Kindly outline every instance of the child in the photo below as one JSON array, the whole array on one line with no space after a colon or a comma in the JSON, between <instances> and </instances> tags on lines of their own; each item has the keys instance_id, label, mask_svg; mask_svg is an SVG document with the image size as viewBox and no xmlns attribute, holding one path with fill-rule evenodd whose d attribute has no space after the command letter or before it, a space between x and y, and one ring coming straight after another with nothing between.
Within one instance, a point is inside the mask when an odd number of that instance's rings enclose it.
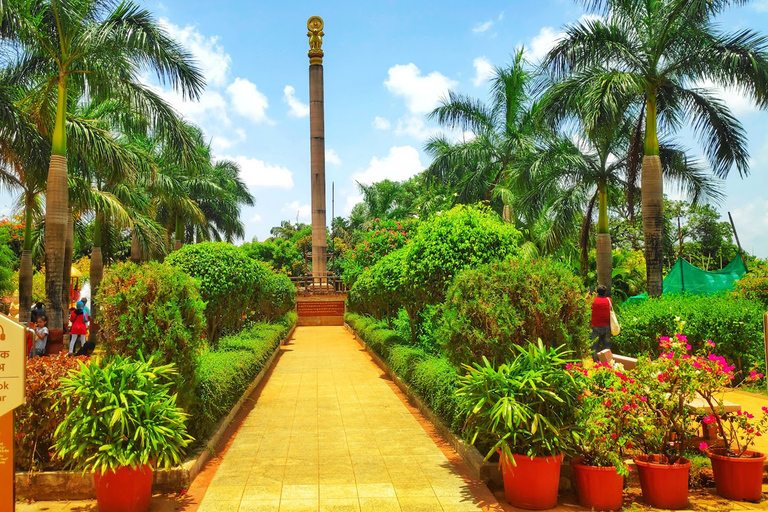
<instances>
[{"instance_id":1,"label":"child","mask_svg":"<svg viewBox=\"0 0 768 512\"><path fill-rule=\"evenodd\" d=\"M48 317L44 314L38 314L35 324L35 329L27 329L32 332L35 339L33 347L29 354L29 358L37 357L41 357L45 355L45 353L49 331L47 327Z\"/></svg>"},{"instance_id":2,"label":"child","mask_svg":"<svg viewBox=\"0 0 768 512\"><path fill-rule=\"evenodd\" d=\"M69 354L74 354L75 345L78 340L80 341L81 347L85 344L88 324L88 319L85 315L82 302L76 302L76 309L70 313L69 321L71 325L70 336Z\"/></svg>"}]
</instances>

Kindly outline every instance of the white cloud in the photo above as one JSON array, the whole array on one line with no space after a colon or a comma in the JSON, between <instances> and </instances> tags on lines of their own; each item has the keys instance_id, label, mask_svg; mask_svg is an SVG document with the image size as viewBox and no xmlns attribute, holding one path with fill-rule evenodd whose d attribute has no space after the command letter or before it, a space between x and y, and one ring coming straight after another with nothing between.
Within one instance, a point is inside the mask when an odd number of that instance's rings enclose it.
<instances>
[{"instance_id":1,"label":"white cloud","mask_svg":"<svg viewBox=\"0 0 768 512\"><path fill-rule=\"evenodd\" d=\"M758 197L751 201L742 204L731 211L741 241L745 250L760 257L764 257L768 256L768 243L764 235L768 229L768 200L764 197Z\"/></svg>"},{"instance_id":2,"label":"white cloud","mask_svg":"<svg viewBox=\"0 0 768 512\"><path fill-rule=\"evenodd\" d=\"M421 114L428 113L436 107L442 97L447 97L448 91L458 83L435 71L423 77L416 64L410 63L406 65L395 65L388 70L389 77L384 83L388 90L395 95L403 97L409 110L415 114Z\"/></svg>"},{"instance_id":3,"label":"white cloud","mask_svg":"<svg viewBox=\"0 0 768 512\"><path fill-rule=\"evenodd\" d=\"M262 216L258 214L254 214L250 219L249 222L252 223L258 223L262 220Z\"/></svg>"},{"instance_id":4,"label":"white cloud","mask_svg":"<svg viewBox=\"0 0 768 512\"><path fill-rule=\"evenodd\" d=\"M759 12L768 12L768 0L758 0L753 4L753 8Z\"/></svg>"},{"instance_id":5,"label":"white cloud","mask_svg":"<svg viewBox=\"0 0 768 512\"><path fill-rule=\"evenodd\" d=\"M491 28L493 24L493 23L492 19L488 21L476 24L472 29L472 32L477 34L479 33L483 33L487 31Z\"/></svg>"},{"instance_id":6,"label":"white cloud","mask_svg":"<svg viewBox=\"0 0 768 512\"><path fill-rule=\"evenodd\" d=\"M309 114L309 106L301 102L295 95L295 88L290 85L286 85L284 89L284 101L290 106L289 116L299 118L307 117Z\"/></svg>"},{"instance_id":7,"label":"white cloud","mask_svg":"<svg viewBox=\"0 0 768 512\"><path fill-rule=\"evenodd\" d=\"M396 146L391 148L388 153L384 158L380 159L376 157L372 158L367 168L361 172L355 173L352 177L354 181L367 185L387 179L394 181L402 181L407 179L424 170L424 166L421 164L418 151L413 146Z\"/></svg>"},{"instance_id":8,"label":"white cloud","mask_svg":"<svg viewBox=\"0 0 768 512\"><path fill-rule=\"evenodd\" d=\"M728 106L734 115L738 116L758 112L759 108L755 104L749 97L741 93L738 89L730 88L726 88L716 85L710 80L706 80L693 85L696 87L707 89Z\"/></svg>"},{"instance_id":9,"label":"white cloud","mask_svg":"<svg viewBox=\"0 0 768 512\"><path fill-rule=\"evenodd\" d=\"M308 220L311 218L311 206L308 204L302 204L297 200L290 203L285 203L284 207L282 208L282 212L291 214L292 215L298 212L299 219L303 219Z\"/></svg>"},{"instance_id":10,"label":"white cloud","mask_svg":"<svg viewBox=\"0 0 768 512\"><path fill-rule=\"evenodd\" d=\"M294 185L292 172L288 169L284 167L268 164L260 160L243 156L223 156L222 158L234 161L240 165L241 169L240 175L247 185L256 187L292 189Z\"/></svg>"},{"instance_id":11,"label":"white cloud","mask_svg":"<svg viewBox=\"0 0 768 512\"><path fill-rule=\"evenodd\" d=\"M399 119L397 126L395 129L395 134L399 136L404 135L408 135L413 137L420 141L422 141L440 132L440 129L435 127L427 127L422 117L414 116L406 116L406 117Z\"/></svg>"},{"instance_id":12,"label":"white cloud","mask_svg":"<svg viewBox=\"0 0 768 512\"><path fill-rule=\"evenodd\" d=\"M266 96L258 90L257 86L248 80L243 78L236 78L233 83L228 86L226 90L230 98L232 108L239 114L255 123L268 122L270 121L266 114L266 110L268 107L268 100Z\"/></svg>"},{"instance_id":13,"label":"white cloud","mask_svg":"<svg viewBox=\"0 0 768 512\"><path fill-rule=\"evenodd\" d=\"M391 122L387 119L382 117L376 116L372 124L375 129L382 130L389 130L391 127Z\"/></svg>"},{"instance_id":14,"label":"white cloud","mask_svg":"<svg viewBox=\"0 0 768 512\"><path fill-rule=\"evenodd\" d=\"M218 36L206 37L199 33L195 27L189 25L183 28L171 23L166 18L160 18L160 25L166 29L171 37L191 52L205 77L208 85L215 87L222 87L226 84L229 67L231 63L231 58L217 42Z\"/></svg>"},{"instance_id":15,"label":"white cloud","mask_svg":"<svg viewBox=\"0 0 768 512\"><path fill-rule=\"evenodd\" d=\"M529 54L531 61L535 63L540 61L555 45L565 34L562 32L557 32L551 27L543 27L535 37L530 41L529 48Z\"/></svg>"},{"instance_id":16,"label":"white cloud","mask_svg":"<svg viewBox=\"0 0 768 512\"><path fill-rule=\"evenodd\" d=\"M337 167L342 165L342 161L337 153L334 149L327 148L325 154L325 161L330 164Z\"/></svg>"},{"instance_id":17,"label":"white cloud","mask_svg":"<svg viewBox=\"0 0 768 512\"><path fill-rule=\"evenodd\" d=\"M498 16L498 21L503 21L505 16L505 12L503 10Z\"/></svg>"},{"instance_id":18,"label":"white cloud","mask_svg":"<svg viewBox=\"0 0 768 512\"><path fill-rule=\"evenodd\" d=\"M475 76L472 81L475 87L479 87L485 83L490 78L494 75L494 67L490 60L484 56L481 56L474 59L473 64L475 71Z\"/></svg>"},{"instance_id":19,"label":"white cloud","mask_svg":"<svg viewBox=\"0 0 768 512\"><path fill-rule=\"evenodd\" d=\"M217 153L227 150L236 145L246 140L246 132L241 128L235 130L235 137L228 137L221 135L214 135L211 140L211 146L214 152Z\"/></svg>"}]
</instances>

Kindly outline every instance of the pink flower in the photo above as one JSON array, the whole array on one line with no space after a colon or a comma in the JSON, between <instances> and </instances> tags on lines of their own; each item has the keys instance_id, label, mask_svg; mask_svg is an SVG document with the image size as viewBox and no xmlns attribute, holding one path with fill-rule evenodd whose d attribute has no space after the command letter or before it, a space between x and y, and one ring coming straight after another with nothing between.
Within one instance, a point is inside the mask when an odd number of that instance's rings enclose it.
<instances>
[{"instance_id":1,"label":"pink flower","mask_svg":"<svg viewBox=\"0 0 768 512\"><path fill-rule=\"evenodd\" d=\"M707 443L705 442L703 442L699 444L699 450L704 451L708 449L709 447Z\"/></svg>"},{"instance_id":2,"label":"pink flower","mask_svg":"<svg viewBox=\"0 0 768 512\"><path fill-rule=\"evenodd\" d=\"M717 345L710 339L705 342L708 346L713 347L714 347Z\"/></svg>"},{"instance_id":3,"label":"pink flower","mask_svg":"<svg viewBox=\"0 0 768 512\"><path fill-rule=\"evenodd\" d=\"M762 408L763 412L768 413L768 406L763 406Z\"/></svg>"},{"instance_id":4,"label":"pink flower","mask_svg":"<svg viewBox=\"0 0 768 512\"><path fill-rule=\"evenodd\" d=\"M713 423L716 421L716 417L715 416L710 414L710 415L707 416L703 418L703 422L708 425Z\"/></svg>"},{"instance_id":5,"label":"pink flower","mask_svg":"<svg viewBox=\"0 0 768 512\"><path fill-rule=\"evenodd\" d=\"M573 368L574 367L573 363L567 363L565 367L566 370L569 370Z\"/></svg>"},{"instance_id":6,"label":"pink flower","mask_svg":"<svg viewBox=\"0 0 768 512\"><path fill-rule=\"evenodd\" d=\"M686 350L691 350L691 346L690 344L686 344L685 346Z\"/></svg>"},{"instance_id":7,"label":"pink flower","mask_svg":"<svg viewBox=\"0 0 768 512\"><path fill-rule=\"evenodd\" d=\"M627 411L628 410L630 409L630 406L626 404L623 406L623 410Z\"/></svg>"}]
</instances>

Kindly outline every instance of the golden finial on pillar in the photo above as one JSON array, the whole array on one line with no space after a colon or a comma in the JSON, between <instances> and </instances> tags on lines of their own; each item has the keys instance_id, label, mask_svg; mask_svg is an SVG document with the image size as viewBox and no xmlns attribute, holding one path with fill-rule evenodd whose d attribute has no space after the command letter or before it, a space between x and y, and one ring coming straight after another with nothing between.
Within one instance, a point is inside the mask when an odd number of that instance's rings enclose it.
<instances>
[{"instance_id":1,"label":"golden finial on pillar","mask_svg":"<svg viewBox=\"0 0 768 512\"><path fill-rule=\"evenodd\" d=\"M307 26L309 31L307 35L309 39L310 50L307 52L310 59L310 64L322 64L322 60L324 53L321 47L322 45L322 38L324 35L323 29L324 23L321 17L317 16L313 16L308 19Z\"/></svg>"}]
</instances>

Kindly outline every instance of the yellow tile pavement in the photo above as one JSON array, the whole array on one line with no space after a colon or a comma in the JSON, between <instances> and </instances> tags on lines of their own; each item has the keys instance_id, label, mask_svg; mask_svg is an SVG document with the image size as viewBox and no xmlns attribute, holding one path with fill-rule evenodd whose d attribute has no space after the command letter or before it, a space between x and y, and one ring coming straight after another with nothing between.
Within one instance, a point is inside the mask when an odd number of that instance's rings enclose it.
<instances>
[{"instance_id":1,"label":"yellow tile pavement","mask_svg":"<svg viewBox=\"0 0 768 512\"><path fill-rule=\"evenodd\" d=\"M256 403L228 450L208 488L199 510L266 511L310 510L315 511L465 511L482 509L469 487L480 482L466 482L460 475L389 384L381 371L351 335L342 327L299 327L287 345Z\"/></svg>"}]
</instances>

